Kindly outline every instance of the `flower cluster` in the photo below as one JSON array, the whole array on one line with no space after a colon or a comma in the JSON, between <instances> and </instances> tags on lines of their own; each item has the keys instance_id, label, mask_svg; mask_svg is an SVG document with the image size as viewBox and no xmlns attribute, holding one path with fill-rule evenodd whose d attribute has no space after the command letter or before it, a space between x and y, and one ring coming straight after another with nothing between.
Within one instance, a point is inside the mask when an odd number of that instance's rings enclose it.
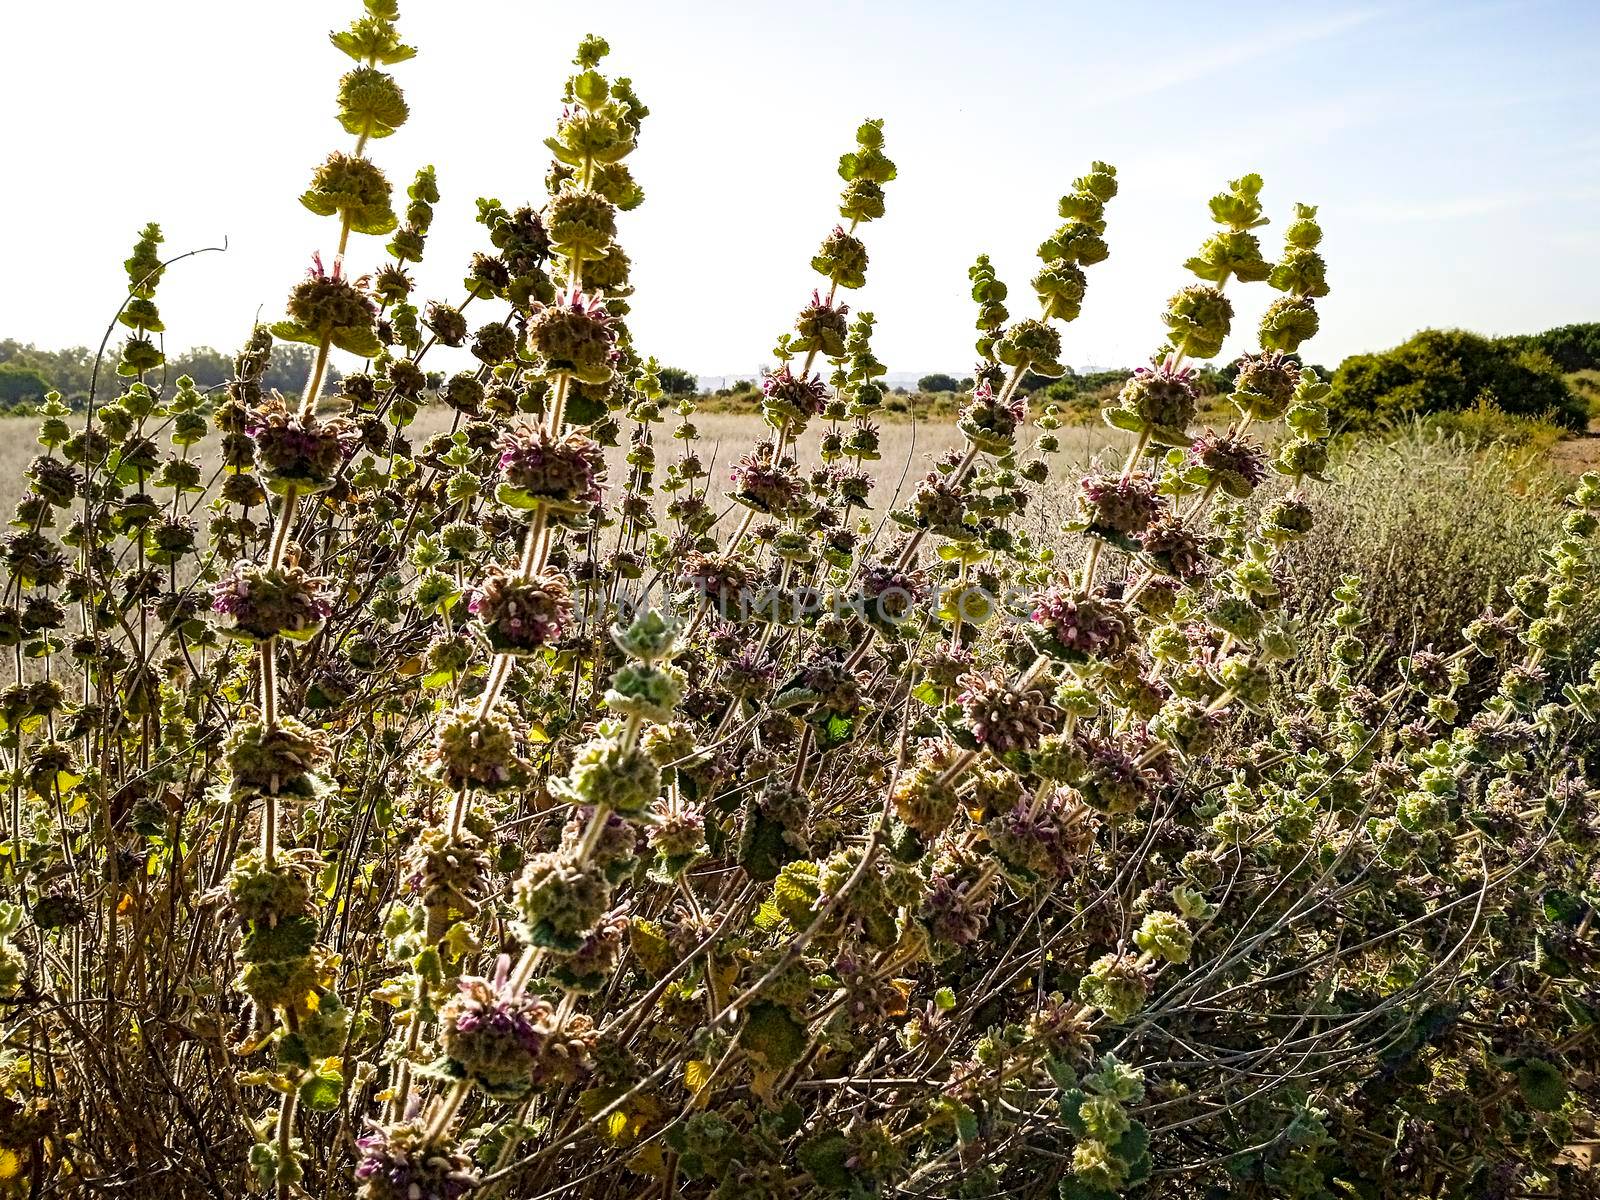
<instances>
[{"instance_id":1,"label":"flower cluster","mask_svg":"<svg viewBox=\"0 0 1600 1200\"><path fill-rule=\"evenodd\" d=\"M491 647L498 653L513 655L533 654L561 639L573 615L573 602L569 587L560 576L547 572L525 577L494 566L473 591L467 607L477 619Z\"/></svg>"},{"instance_id":2,"label":"flower cluster","mask_svg":"<svg viewBox=\"0 0 1600 1200\"><path fill-rule=\"evenodd\" d=\"M325 581L313 578L293 564L264 569L254 562L240 560L214 584L212 610L228 619L224 631L241 640L262 644L280 635L300 642L318 633L333 606Z\"/></svg>"},{"instance_id":3,"label":"flower cluster","mask_svg":"<svg viewBox=\"0 0 1600 1200\"><path fill-rule=\"evenodd\" d=\"M516 428L501 435L497 500L510 507L527 510L542 507L552 513L581 514L602 500L601 484L606 470L601 447L590 438L575 432L558 437L543 429Z\"/></svg>"}]
</instances>

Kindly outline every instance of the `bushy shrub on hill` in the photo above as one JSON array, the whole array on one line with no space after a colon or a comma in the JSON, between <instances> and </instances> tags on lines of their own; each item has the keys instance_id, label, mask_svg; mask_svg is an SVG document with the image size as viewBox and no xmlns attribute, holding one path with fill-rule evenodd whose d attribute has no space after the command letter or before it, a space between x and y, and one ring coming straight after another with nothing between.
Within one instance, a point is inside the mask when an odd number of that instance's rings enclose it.
<instances>
[{"instance_id":1,"label":"bushy shrub on hill","mask_svg":"<svg viewBox=\"0 0 1600 1200\"><path fill-rule=\"evenodd\" d=\"M1584 429L1588 421L1588 406L1563 380L1561 370L1543 352L1459 330L1424 330L1391 351L1348 357L1333 374L1329 406L1337 427L1351 429L1379 428L1404 423L1417 416L1467 409L1485 400L1508 414L1546 419L1570 429Z\"/></svg>"},{"instance_id":2,"label":"bushy shrub on hill","mask_svg":"<svg viewBox=\"0 0 1600 1200\"><path fill-rule=\"evenodd\" d=\"M1561 371L1569 373L1600 369L1600 323L1582 323L1563 326L1530 335L1518 335L1502 339L1508 344L1520 349L1534 350L1547 356Z\"/></svg>"}]
</instances>

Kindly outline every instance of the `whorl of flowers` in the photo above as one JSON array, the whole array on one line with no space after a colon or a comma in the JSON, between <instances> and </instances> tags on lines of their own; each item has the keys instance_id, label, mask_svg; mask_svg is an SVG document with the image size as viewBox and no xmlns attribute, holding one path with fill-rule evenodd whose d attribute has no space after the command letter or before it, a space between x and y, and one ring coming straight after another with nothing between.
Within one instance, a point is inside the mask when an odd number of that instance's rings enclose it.
<instances>
[{"instance_id":1,"label":"whorl of flowers","mask_svg":"<svg viewBox=\"0 0 1600 1200\"><path fill-rule=\"evenodd\" d=\"M495 497L502 503L517 509L532 509L542 506L554 513L582 513L601 501L605 466L602 448L589 437L574 431L558 437L541 428L516 427L500 435L499 482Z\"/></svg>"},{"instance_id":2,"label":"whorl of flowers","mask_svg":"<svg viewBox=\"0 0 1600 1200\"><path fill-rule=\"evenodd\" d=\"M268 866L256 852L246 852L237 859L230 869L223 888L230 904L241 921L271 928L311 912L312 884L316 869L322 865L313 853L306 851L281 854Z\"/></svg>"},{"instance_id":3,"label":"whorl of flowers","mask_svg":"<svg viewBox=\"0 0 1600 1200\"><path fill-rule=\"evenodd\" d=\"M937 687L947 690L957 686L961 676L970 672L975 664L975 657L971 651L958 645L942 644L931 648L921 662L927 679Z\"/></svg>"},{"instance_id":4,"label":"whorl of flowers","mask_svg":"<svg viewBox=\"0 0 1600 1200\"><path fill-rule=\"evenodd\" d=\"M1079 983L1078 996L1084 1003L1101 1009L1113 1023L1125 1023L1142 1010L1150 994L1151 984L1147 974L1137 959L1125 954L1108 954L1097 960Z\"/></svg>"},{"instance_id":5,"label":"whorl of flowers","mask_svg":"<svg viewBox=\"0 0 1600 1200\"><path fill-rule=\"evenodd\" d=\"M492 648L499 653L518 655L532 654L561 639L573 616L573 602L567 583L550 571L524 576L491 565L471 596L468 608L479 621Z\"/></svg>"},{"instance_id":6,"label":"whorl of flowers","mask_svg":"<svg viewBox=\"0 0 1600 1200\"><path fill-rule=\"evenodd\" d=\"M1168 512L1156 518L1138 535L1138 547L1160 571L1187 583L1201 577L1207 572L1209 561L1201 539L1183 518L1174 513Z\"/></svg>"},{"instance_id":7,"label":"whorl of flowers","mask_svg":"<svg viewBox=\"0 0 1600 1200\"><path fill-rule=\"evenodd\" d=\"M300 492L320 492L330 487L345 458L350 425L342 419L327 421L286 408L281 397L273 395L250 414L247 432L253 443L256 468L272 490L282 492L292 488Z\"/></svg>"},{"instance_id":8,"label":"whorl of flowers","mask_svg":"<svg viewBox=\"0 0 1600 1200\"><path fill-rule=\"evenodd\" d=\"M1187 428L1194 419L1197 406L1194 367L1178 365L1175 355L1167 354L1153 367L1138 367L1119 393L1116 404L1104 410L1104 417L1108 424L1147 437L1155 446L1182 446L1188 443Z\"/></svg>"},{"instance_id":9,"label":"whorl of flowers","mask_svg":"<svg viewBox=\"0 0 1600 1200\"><path fill-rule=\"evenodd\" d=\"M542 1052L555 1024L553 1006L509 983L511 957L500 955L493 979L465 975L458 983L458 994L445 1005L440 1015L441 1046L453 1070L497 1099L515 1099L527 1093L539 1079Z\"/></svg>"},{"instance_id":10,"label":"whorl of flowers","mask_svg":"<svg viewBox=\"0 0 1600 1200\"><path fill-rule=\"evenodd\" d=\"M892 626L907 619L912 613L916 604L926 595L926 576L920 571L901 569L889 563L869 563L862 567L857 578L864 614L869 621L878 626Z\"/></svg>"},{"instance_id":11,"label":"whorl of flowers","mask_svg":"<svg viewBox=\"0 0 1600 1200\"><path fill-rule=\"evenodd\" d=\"M1057 878L1066 874L1093 841L1095 827L1086 820L1087 812L1081 805L1071 805L1056 794L1042 801L1025 799L989 821L983 829L995 853L1008 865L1038 878Z\"/></svg>"},{"instance_id":12,"label":"whorl of flowers","mask_svg":"<svg viewBox=\"0 0 1600 1200\"><path fill-rule=\"evenodd\" d=\"M831 297L825 299L819 291L813 291L811 303L796 317L795 334L787 344L790 351L817 352L828 358L839 358L845 354L845 344L848 331L848 306L835 304Z\"/></svg>"},{"instance_id":13,"label":"whorl of flowers","mask_svg":"<svg viewBox=\"0 0 1600 1200\"><path fill-rule=\"evenodd\" d=\"M1157 494L1154 480L1141 472L1124 476L1112 473L1096 473L1081 479L1077 500L1080 520L1087 532L1118 542L1127 541L1143 533L1165 510L1165 501Z\"/></svg>"},{"instance_id":14,"label":"whorl of flowers","mask_svg":"<svg viewBox=\"0 0 1600 1200\"><path fill-rule=\"evenodd\" d=\"M752 451L743 456L731 470L730 477L735 486L732 498L760 513L780 519L792 515L804 495L805 485L795 468L795 460L789 456L777 457L775 445L763 441Z\"/></svg>"},{"instance_id":15,"label":"whorl of flowers","mask_svg":"<svg viewBox=\"0 0 1600 1200\"><path fill-rule=\"evenodd\" d=\"M891 797L896 812L904 823L925 838L935 838L950 826L960 809L960 780L947 775L958 754L957 748L951 743L943 741L926 741L919 752L917 760L901 771Z\"/></svg>"},{"instance_id":16,"label":"whorl of flowers","mask_svg":"<svg viewBox=\"0 0 1600 1200\"><path fill-rule=\"evenodd\" d=\"M813 269L828 277L838 286L854 289L864 285L868 258L865 246L860 239L847 232L841 225L835 227L811 262Z\"/></svg>"},{"instance_id":17,"label":"whorl of flowers","mask_svg":"<svg viewBox=\"0 0 1600 1200\"><path fill-rule=\"evenodd\" d=\"M609 710L621 716L659 722L670 720L682 697L685 679L681 671L669 665L656 665L644 663L629 663L619 668L604 696L604 703Z\"/></svg>"},{"instance_id":18,"label":"whorl of flowers","mask_svg":"<svg viewBox=\"0 0 1600 1200\"><path fill-rule=\"evenodd\" d=\"M763 409L769 424L781 429L787 427L796 432L803 429L807 421L821 414L828 400L828 387L819 375L796 376L786 364L762 377Z\"/></svg>"},{"instance_id":19,"label":"whorl of flowers","mask_svg":"<svg viewBox=\"0 0 1600 1200\"><path fill-rule=\"evenodd\" d=\"M795 679L781 691L774 704L778 706L809 706L822 715L850 715L856 713L860 706L862 680L858 673L852 670L839 652L830 650L817 652L806 660Z\"/></svg>"},{"instance_id":20,"label":"whorl of flowers","mask_svg":"<svg viewBox=\"0 0 1600 1200\"><path fill-rule=\"evenodd\" d=\"M331 610L332 597L324 580L311 577L302 569L290 564L266 569L253 562L242 560L235 563L213 586L213 611L228 618L223 632L241 640L260 644L280 635L295 640L307 640L318 632Z\"/></svg>"},{"instance_id":21,"label":"whorl of flowers","mask_svg":"<svg viewBox=\"0 0 1600 1200\"><path fill-rule=\"evenodd\" d=\"M1296 353L1303 342L1315 336L1320 327L1320 319L1313 301L1309 298L1296 296L1284 296L1273 300L1264 313L1259 326L1260 339L1263 346L1285 353Z\"/></svg>"},{"instance_id":22,"label":"whorl of flowers","mask_svg":"<svg viewBox=\"0 0 1600 1200\"><path fill-rule=\"evenodd\" d=\"M552 966L552 977L571 993L589 995L605 987L621 956L625 936L631 924L625 911L611 911L584 937L576 949L558 959ZM555 1080L571 1082L588 1071L596 1037L586 1018L563 1026L564 1037L555 1044L542 1073Z\"/></svg>"},{"instance_id":23,"label":"whorl of flowers","mask_svg":"<svg viewBox=\"0 0 1600 1200\"><path fill-rule=\"evenodd\" d=\"M599 297L585 295L576 289L569 289L549 303L536 306L528 323L527 334L529 349L543 364L548 376L566 375L586 384L606 384L613 377L617 354L613 319Z\"/></svg>"},{"instance_id":24,"label":"whorl of flowers","mask_svg":"<svg viewBox=\"0 0 1600 1200\"><path fill-rule=\"evenodd\" d=\"M1165 961L1180 964L1188 961L1193 945L1194 935L1187 923L1178 914L1167 912L1153 912L1148 914L1134 936L1135 943L1141 950Z\"/></svg>"},{"instance_id":25,"label":"whorl of flowers","mask_svg":"<svg viewBox=\"0 0 1600 1200\"><path fill-rule=\"evenodd\" d=\"M1029 618L1044 637L1043 650L1071 661L1114 657L1127 648L1132 635L1131 621L1122 604L1102 595L1082 593L1060 584L1050 587L1036 599Z\"/></svg>"},{"instance_id":26,"label":"whorl of flowers","mask_svg":"<svg viewBox=\"0 0 1600 1200\"><path fill-rule=\"evenodd\" d=\"M962 410L957 422L957 427L971 444L990 454L1003 455L1011 449L1018 429L1024 419L1025 410L1022 396L1015 392L1004 401L997 397L987 381L980 380L975 386L972 398Z\"/></svg>"},{"instance_id":27,"label":"whorl of flowers","mask_svg":"<svg viewBox=\"0 0 1600 1200\"><path fill-rule=\"evenodd\" d=\"M417 840L407 851L403 865L403 873L411 889L419 895L425 908L441 912L453 911L464 916L475 915L489 868L489 861L480 837L465 827L454 831L435 826L422 831Z\"/></svg>"},{"instance_id":28,"label":"whorl of flowers","mask_svg":"<svg viewBox=\"0 0 1600 1200\"><path fill-rule=\"evenodd\" d=\"M763 694L770 686L776 676L776 664L764 649L755 645L744 645L725 663L722 684L732 695L739 697L754 697Z\"/></svg>"},{"instance_id":29,"label":"whorl of flowers","mask_svg":"<svg viewBox=\"0 0 1600 1200\"><path fill-rule=\"evenodd\" d=\"M705 815L701 806L678 799L673 800L659 799L651 809L648 836L650 844L665 860L680 860L696 855L704 847L705 831Z\"/></svg>"},{"instance_id":30,"label":"whorl of flowers","mask_svg":"<svg viewBox=\"0 0 1600 1200\"><path fill-rule=\"evenodd\" d=\"M1169 339L1175 351L1189 357L1203 359L1215 357L1219 352L1230 331L1234 310L1231 302L1218 287L1205 284L1188 285L1170 299L1165 320L1169 328Z\"/></svg>"},{"instance_id":31,"label":"whorl of flowers","mask_svg":"<svg viewBox=\"0 0 1600 1200\"><path fill-rule=\"evenodd\" d=\"M955 540L967 540L974 536L976 530L964 522L967 507L966 494L960 483L936 472L931 472L918 484L913 500L910 516L914 525L938 536Z\"/></svg>"},{"instance_id":32,"label":"whorl of flowers","mask_svg":"<svg viewBox=\"0 0 1600 1200\"><path fill-rule=\"evenodd\" d=\"M530 944L566 954L577 950L588 933L609 909L612 887L601 865L584 861L569 849L531 856L516 882L512 899L520 936Z\"/></svg>"},{"instance_id":33,"label":"whorl of flowers","mask_svg":"<svg viewBox=\"0 0 1600 1200\"><path fill-rule=\"evenodd\" d=\"M882 978L876 971L870 957L847 949L838 955L833 964L833 975L843 991L842 1008L854 1028L871 1027L893 1017L904 1016L906 1009L906 995L889 979Z\"/></svg>"},{"instance_id":34,"label":"whorl of flowers","mask_svg":"<svg viewBox=\"0 0 1600 1200\"><path fill-rule=\"evenodd\" d=\"M439 722L428 766L431 773L450 788L472 787L493 793L514 786L524 778L526 765L517 754L516 733L510 719L501 712L480 713L476 705L456 708Z\"/></svg>"},{"instance_id":35,"label":"whorl of flowers","mask_svg":"<svg viewBox=\"0 0 1600 1200\"><path fill-rule=\"evenodd\" d=\"M369 160L335 150L313 173L312 187L301 197L302 204L312 212L325 216L337 214L349 216L353 229L365 233L388 233L398 222L391 205L391 190L383 171Z\"/></svg>"},{"instance_id":36,"label":"whorl of flowers","mask_svg":"<svg viewBox=\"0 0 1600 1200\"><path fill-rule=\"evenodd\" d=\"M1015 322L994 345L994 357L999 362L1018 371L1030 371L1052 379L1064 374L1066 368L1059 361L1062 347L1061 332L1044 321L1030 318ZM995 405L990 404L987 409L1002 424L1006 418L998 416Z\"/></svg>"},{"instance_id":37,"label":"whorl of flowers","mask_svg":"<svg viewBox=\"0 0 1600 1200\"><path fill-rule=\"evenodd\" d=\"M478 1176L472 1161L448 1135L434 1136L425 1121L412 1117L390 1125L368 1120L369 1130L356 1139L357 1161L354 1172L362 1200L462 1200L478 1186Z\"/></svg>"},{"instance_id":38,"label":"whorl of flowers","mask_svg":"<svg viewBox=\"0 0 1600 1200\"><path fill-rule=\"evenodd\" d=\"M373 329L377 316L377 305L368 293L365 279L352 281L344 276L342 259L335 258L332 271L325 270L320 254L315 254L305 279L292 290L286 305L288 319L272 325L272 332L281 339L317 345L327 343L362 358L375 356L382 347Z\"/></svg>"},{"instance_id":39,"label":"whorl of flowers","mask_svg":"<svg viewBox=\"0 0 1600 1200\"><path fill-rule=\"evenodd\" d=\"M1276 420L1286 412L1294 399L1301 377L1300 365L1280 351L1273 350L1257 355L1247 355L1239 360L1232 399L1242 412L1256 420L1267 421Z\"/></svg>"},{"instance_id":40,"label":"whorl of flowers","mask_svg":"<svg viewBox=\"0 0 1600 1200\"><path fill-rule=\"evenodd\" d=\"M725 618L736 616L756 576L754 565L748 557L738 552L715 554L692 551L683 560L679 575L684 585L710 603Z\"/></svg>"},{"instance_id":41,"label":"whorl of flowers","mask_svg":"<svg viewBox=\"0 0 1600 1200\"><path fill-rule=\"evenodd\" d=\"M936 941L955 947L967 946L981 936L995 899L994 888L974 862L967 859L959 859L936 866L921 904L918 915Z\"/></svg>"},{"instance_id":42,"label":"whorl of flowers","mask_svg":"<svg viewBox=\"0 0 1600 1200\"><path fill-rule=\"evenodd\" d=\"M575 753L572 766L567 775L550 783L552 793L573 803L604 807L626 814L642 813L656 799L661 787L661 767L645 750L622 737L621 726L604 722L595 737L582 745Z\"/></svg>"},{"instance_id":43,"label":"whorl of flowers","mask_svg":"<svg viewBox=\"0 0 1600 1200\"><path fill-rule=\"evenodd\" d=\"M575 189L564 189L553 195L543 214L543 225L553 251L580 261L592 261L604 258L616 235L616 206L605 197L594 192Z\"/></svg>"},{"instance_id":44,"label":"whorl of flowers","mask_svg":"<svg viewBox=\"0 0 1600 1200\"><path fill-rule=\"evenodd\" d=\"M1037 689L1024 689L1004 679L969 673L959 681L964 690L957 699L967 726L978 745L998 754L1033 748L1047 734L1052 732L1061 714L1046 701L1044 693Z\"/></svg>"},{"instance_id":45,"label":"whorl of flowers","mask_svg":"<svg viewBox=\"0 0 1600 1200\"><path fill-rule=\"evenodd\" d=\"M318 927L313 906L312 880L321 863L314 852L299 850L273 856L271 863L255 852L244 853L235 864L222 887L243 928L237 955L243 965L236 982L262 1014L280 1009L302 1012L324 982L328 953L317 944Z\"/></svg>"},{"instance_id":46,"label":"whorl of flowers","mask_svg":"<svg viewBox=\"0 0 1600 1200\"><path fill-rule=\"evenodd\" d=\"M1248 498L1267 475L1265 458L1259 446L1241 435L1226 433L1219 434L1209 430L1192 442L1186 456L1186 463L1194 480L1203 486L1214 486L1228 495L1241 499Z\"/></svg>"},{"instance_id":47,"label":"whorl of flowers","mask_svg":"<svg viewBox=\"0 0 1600 1200\"><path fill-rule=\"evenodd\" d=\"M332 756L326 734L290 717L281 717L270 725L261 721L241 723L234 728L226 745L225 758L230 774L230 791L237 800L261 795L313 797L317 782L315 771Z\"/></svg>"},{"instance_id":48,"label":"whorl of flowers","mask_svg":"<svg viewBox=\"0 0 1600 1200\"><path fill-rule=\"evenodd\" d=\"M1137 757L1116 741L1096 738L1090 744L1087 764L1076 785L1085 802L1101 812L1112 815L1126 815L1137 811L1160 782L1154 770L1140 765Z\"/></svg>"}]
</instances>

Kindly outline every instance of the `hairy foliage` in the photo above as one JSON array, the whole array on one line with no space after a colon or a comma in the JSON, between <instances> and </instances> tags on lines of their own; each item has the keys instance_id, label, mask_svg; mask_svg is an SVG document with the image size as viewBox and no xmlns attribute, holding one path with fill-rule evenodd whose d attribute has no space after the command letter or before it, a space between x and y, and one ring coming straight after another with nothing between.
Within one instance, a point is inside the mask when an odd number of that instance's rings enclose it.
<instances>
[{"instance_id":1,"label":"hairy foliage","mask_svg":"<svg viewBox=\"0 0 1600 1200\"><path fill-rule=\"evenodd\" d=\"M1453 653L1464 644L1464 628L1487 607L1504 605L1513 582L1540 567L1540 554L1559 534L1569 484L1516 448L1493 443L1483 446L1418 425L1389 442L1361 441L1350 446L1330 473L1333 485L1312 500L1317 520L1309 537L1290 548L1285 565L1293 590L1291 605L1308 630L1297 672L1307 681L1327 668L1326 652L1332 635L1319 631L1338 604L1331 596L1344 576L1354 574L1363 580L1367 655L1362 669L1372 678L1391 683L1397 661L1417 648Z\"/></svg>"},{"instance_id":2,"label":"hairy foliage","mask_svg":"<svg viewBox=\"0 0 1600 1200\"><path fill-rule=\"evenodd\" d=\"M415 296L440 182L424 167L400 198L368 151L410 115L392 67L411 59L393 0L372 0L332 42L354 62L335 92L348 143L316 166L302 202L338 231L211 395L164 369L159 228L147 226L127 263L126 339L82 416L52 399L1 556L0 639L14 654L0 706L6 792L0 831L0 1191L438 1200L499 1196L815 1197L1176 1194L1510 1196L1585 1185L1562 1155L1595 1098L1595 805L1582 758L1600 688L1573 635L1592 593L1600 477L1581 482L1536 565L1446 653L1413 649L1381 691L1364 681L1374 606L1358 578L1337 580L1326 664L1304 680L1287 551L1316 535L1329 386L1298 357L1327 289L1316 209L1296 205L1275 262L1264 256L1262 179L1241 175L1210 200L1213 228L1162 315L1166 344L1103 408L1129 453L1064 486L1055 481L1059 412L1027 401L1026 379L1061 375L1061 328L1081 311L1119 182L1102 162L1071 183L1024 304L984 255L971 268L976 360L951 451L885 501L873 316L843 302L869 275L868 232L896 175L880 121L863 122L839 164L841 202L759 400L768 436L712 465L687 396L668 409L658 368L632 345L624 215L645 199L627 164L649 110L594 36L580 43L553 128L545 195L514 208L485 198L461 296ZM1236 287L1264 282L1277 293L1229 380L1227 427L1197 430L1198 370L1230 336ZM262 386L280 344L310 348L309 378L292 396ZM454 411L450 429L417 442L412 422L430 399ZM1050 491L1071 497L1065 531L1032 532ZM476 366L432 377L438 344L467 349ZM328 392L334 349L361 361Z\"/></svg>"}]
</instances>

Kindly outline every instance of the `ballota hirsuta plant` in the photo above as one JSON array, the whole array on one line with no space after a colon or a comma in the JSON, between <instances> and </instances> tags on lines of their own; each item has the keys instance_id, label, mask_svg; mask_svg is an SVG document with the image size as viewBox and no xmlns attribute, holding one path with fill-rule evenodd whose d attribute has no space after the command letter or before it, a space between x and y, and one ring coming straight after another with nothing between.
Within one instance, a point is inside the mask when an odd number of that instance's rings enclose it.
<instances>
[{"instance_id":1,"label":"ballota hirsuta plant","mask_svg":"<svg viewBox=\"0 0 1600 1200\"><path fill-rule=\"evenodd\" d=\"M892 496L875 473L884 390L871 313L851 309L895 169L875 120L841 158L838 217L811 263L818 277L762 384L762 437L722 466L703 458L690 398L671 405L626 325L631 287L620 218L645 199L627 164L649 110L594 37L582 41L556 110L543 196L519 207L479 200L483 242L455 296L424 302L415 291L441 181L424 167L400 197L370 152L407 122L394 0L372 0L333 43L353 61L336 90L344 143L314 167L301 204L328 219L329 240L289 291L282 320L249 332L226 389L210 395L163 370L160 230L147 226L127 263L126 338L83 413L51 400L4 547L0 637L13 661L0 701L5 793L0 830L0 1196L491 1197L1503 1197L1596 1193L1571 1158L1597 1092L1596 812L1586 766L1600 673L1574 655L1573 611L1592 593L1600 478L1578 483L1560 541L1446 652L1419 645L1383 680L1365 678L1361 581L1338 590L1332 665L1307 688L1287 683L1298 652L1281 552L1307 532L1327 459L1326 385L1299 360L1327 290L1316 209L1299 204L1269 261L1260 177L1239 177L1210 202L1214 226L1162 316L1164 341L1103 414L1127 448L1074 483L1074 528L1048 543L1023 519L1061 465L1054 410L1029 412L1026 380L1063 372L1061 327L1079 315L1119 188L1114 168L1095 162L1063 197L1024 305L983 255L971 269L976 363L956 450ZM1228 428L1197 430L1195 364L1221 354L1241 286L1275 291L1237 373ZM300 396L265 394L260 381L279 342L311 346L315 364ZM449 408L449 429L419 442L407 435L425 403ZM333 350L360 362L335 380Z\"/></svg>"}]
</instances>

